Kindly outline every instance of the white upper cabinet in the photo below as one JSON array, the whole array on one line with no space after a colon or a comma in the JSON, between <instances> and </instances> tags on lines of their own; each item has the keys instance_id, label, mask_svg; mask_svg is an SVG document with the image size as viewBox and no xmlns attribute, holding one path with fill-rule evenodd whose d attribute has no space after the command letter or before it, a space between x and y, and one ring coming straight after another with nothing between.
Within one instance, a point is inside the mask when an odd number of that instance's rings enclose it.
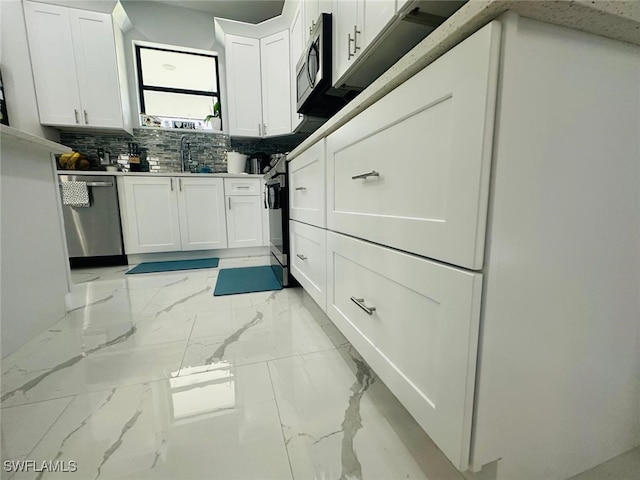
<instances>
[{"instance_id":1,"label":"white upper cabinet","mask_svg":"<svg viewBox=\"0 0 640 480\"><path fill-rule=\"evenodd\" d=\"M229 34L225 35L225 43L230 135L263 138L291 133L291 89L289 39L289 31L285 30L261 39L251 38Z\"/></svg>"},{"instance_id":2,"label":"white upper cabinet","mask_svg":"<svg viewBox=\"0 0 640 480\"><path fill-rule=\"evenodd\" d=\"M363 55L365 51L392 20L396 14L395 0L333 0L334 30L333 34L334 50L334 62L333 83L339 85L344 75L351 66Z\"/></svg>"},{"instance_id":3,"label":"white upper cabinet","mask_svg":"<svg viewBox=\"0 0 640 480\"><path fill-rule=\"evenodd\" d=\"M315 24L319 17L320 13L320 0L302 0L301 3L303 8L304 30L304 38L308 39L311 32L315 26Z\"/></svg>"},{"instance_id":4,"label":"white upper cabinet","mask_svg":"<svg viewBox=\"0 0 640 480\"><path fill-rule=\"evenodd\" d=\"M262 137L268 137L282 135L291 133L291 87L289 41L289 30L284 31L274 34L260 40L262 97L262 112L263 124Z\"/></svg>"},{"instance_id":5,"label":"white upper cabinet","mask_svg":"<svg viewBox=\"0 0 640 480\"><path fill-rule=\"evenodd\" d=\"M226 58L227 91L229 108L229 131L231 135L254 137L262 137L262 97L261 90L260 41L256 39L227 34L225 50Z\"/></svg>"},{"instance_id":6,"label":"white upper cabinet","mask_svg":"<svg viewBox=\"0 0 640 480\"><path fill-rule=\"evenodd\" d=\"M290 65L291 87L291 124L292 131L296 129L303 119L303 115L297 113L297 101L296 84L297 64L304 50L304 40L308 37L303 33L304 25L302 13L302 8L300 5L295 14L290 29Z\"/></svg>"},{"instance_id":7,"label":"white upper cabinet","mask_svg":"<svg viewBox=\"0 0 640 480\"><path fill-rule=\"evenodd\" d=\"M333 16L333 48L334 52L333 65L333 83L336 84L338 80L347 70L353 62L354 56L354 37L357 33L358 15L358 0L334 0L332 16Z\"/></svg>"},{"instance_id":8,"label":"white upper cabinet","mask_svg":"<svg viewBox=\"0 0 640 480\"><path fill-rule=\"evenodd\" d=\"M43 125L66 127L130 130L131 119L126 117L125 110L127 99L119 80L119 59L116 52L116 33L111 16L106 14L26 1L24 5L30 51L40 119Z\"/></svg>"}]
</instances>

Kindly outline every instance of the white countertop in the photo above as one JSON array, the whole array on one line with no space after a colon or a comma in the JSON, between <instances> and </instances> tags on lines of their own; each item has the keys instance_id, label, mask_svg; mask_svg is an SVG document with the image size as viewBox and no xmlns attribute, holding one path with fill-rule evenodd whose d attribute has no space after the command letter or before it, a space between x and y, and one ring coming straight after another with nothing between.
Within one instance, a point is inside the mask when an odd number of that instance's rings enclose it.
<instances>
[{"instance_id":1,"label":"white countertop","mask_svg":"<svg viewBox=\"0 0 640 480\"><path fill-rule=\"evenodd\" d=\"M192 173L170 172L163 172L159 173L153 172L121 172L99 171L69 170L58 170L57 175L96 176L141 176L164 177L208 177L231 178L246 178L259 179L263 178L264 174L250 174L212 173Z\"/></svg>"},{"instance_id":2,"label":"white countertop","mask_svg":"<svg viewBox=\"0 0 640 480\"><path fill-rule=\"evenodd\" d=\"M2 142L14 142L32 145L55 154L71 153L72 149L68 147L27 132L8 126L0 124L1 138Z\"/></svg>"},{"instance_id":3,"label":"white countertop","mask_svg":"<svg viewBox=\"0 0 640 480\"><path fill-rule=\"evenodd\" d=\"M388 93L400 85L469 36L500 15L508 11L514 12L522 16L634 44L640 45L640 1L634 0L471 0L390 68L346 106L323 125L290 153L287 158L291 160L321 139L327 136Z\"/></svg>"}]
</instances>

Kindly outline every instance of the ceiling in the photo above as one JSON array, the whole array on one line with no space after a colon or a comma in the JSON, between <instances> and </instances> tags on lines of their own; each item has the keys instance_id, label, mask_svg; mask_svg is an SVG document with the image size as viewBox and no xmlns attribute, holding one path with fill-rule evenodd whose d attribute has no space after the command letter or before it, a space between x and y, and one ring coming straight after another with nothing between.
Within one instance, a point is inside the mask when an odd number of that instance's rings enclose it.
<instances>
[{"instance_id":1,"label":"ceiling","mask_svg":"<svg viewBox=\"0 0 640 480\"><path fill-rule=\"evenodd\" d=\"M143 1L161 3L190 9L205 12L211 16L213 16L250 23L258 23L281 14L283 8L284 0L190 0L186 1L182 0L145 0Z\"/></svg>"}]
</instances>

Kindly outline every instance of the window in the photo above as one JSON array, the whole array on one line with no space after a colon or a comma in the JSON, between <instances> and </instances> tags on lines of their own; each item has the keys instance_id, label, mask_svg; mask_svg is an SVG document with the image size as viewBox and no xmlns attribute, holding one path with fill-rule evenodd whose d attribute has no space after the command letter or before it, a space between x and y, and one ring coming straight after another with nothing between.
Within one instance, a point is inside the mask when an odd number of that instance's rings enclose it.
<instances>
[{"instance_id":1,"label":"window","mask_svg":"<svg viewBox=\"0 0 640 480\"><path fill-rule=\"evenodd\" d=\"M222 124L211 121L205 122L206 117L221 117L218 59L216 53L203 53L155 46L135 45L138 80L139 99L142 114L159 118L165 127L220 129Z\"/></svg>"}]
</instances>

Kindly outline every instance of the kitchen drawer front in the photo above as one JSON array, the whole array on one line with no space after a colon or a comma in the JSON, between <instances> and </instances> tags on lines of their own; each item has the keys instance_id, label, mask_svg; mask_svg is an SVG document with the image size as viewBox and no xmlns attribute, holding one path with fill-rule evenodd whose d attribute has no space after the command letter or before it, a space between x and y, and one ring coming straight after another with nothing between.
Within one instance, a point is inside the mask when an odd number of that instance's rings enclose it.
<instances>
[{"instance_id":1,"label":"kitchen drawer front","mask_svg":"<svg viewBox=\"0 0 640 480\"><path fill-rule=\"evenodd\" d=\"M224 179L225 196L234 195L261 195L260 179L225 178Z\"/></svg>"},{"instance_id":2,"label":"kitchen drawer front","mask_svg":"<svg viewBox=\"0 0 640 480\"><path fill-rule=\"evenodd\" d=\"M321 308L326 312L326 230L318 228L295 221L290 221L290 255L291 273Z\"/></svg>"},{"instance_id":3,"label":"kitchen drawer front","mask_svg":"<svg viewBox=\"0 0 640 480\"><path fill-rule=\"evenodd\" d=\"M290 217L295 220L320 227L326 227L326 175L325 152L325 140L323 139L289 162L290 208Z\"/></svg>"},{"instance_id":4,"label":"kitchen drawer front","mask_svg":"<svg viewBox=\"0 0 640 480\"><path fill-rule=\"evenodd\" d=\"M329 229L472 269L482 269L498 66L500 24L493 22L440 58L327 137L327 225Z\"/></svg>"},{"instance_id":5,"label":"kitchen drawer front","mask_svg":"<svg viewBox=\"0 0 640 480\"><path fill-rule=\"evenodd\" d=\"M327 314L426 432L458 469L463 470L468 466L474 392L482 280L482 275L444 265L332 232L327 232Z\"/></svg>"}]
</instances>

